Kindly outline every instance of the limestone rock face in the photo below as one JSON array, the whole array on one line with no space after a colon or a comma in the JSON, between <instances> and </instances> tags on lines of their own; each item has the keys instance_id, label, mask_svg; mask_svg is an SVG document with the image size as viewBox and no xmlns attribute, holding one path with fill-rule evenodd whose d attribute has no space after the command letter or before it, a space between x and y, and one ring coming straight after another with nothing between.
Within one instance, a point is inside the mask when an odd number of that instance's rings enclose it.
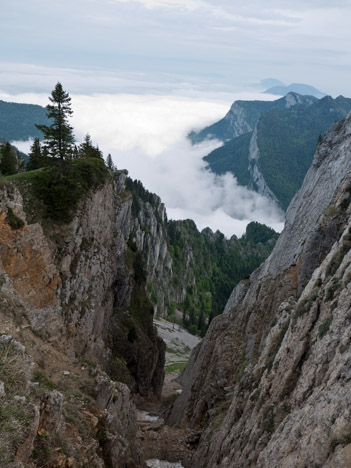
<instances>
[{"instance_id":1,"label":"limestone rock face","mask_svg":"<svg viewBox=\"0 0 351 468\"><path fill-rule=\"evenodd\" d=\"M163 382L165 345L159 337L153 324L153 308L146 294L146 274L143 262L139 262L141 249L147 249L147 270L159 269L166 256L161 227L151 206L140 201L142 219L159 238L149 245L142 235L141 225L132 212L132 195L125 186L127 171L120 171L83 199L70 224L59 224L48 220L36 221L28 207L28 187L18 189L10 183L2 183L0 187L0 311L1 333L0 348L10 334L27 348L35 361L37 382L29 394L35 404L26 404L35 417L31 439L26 446L34 446L34 452L39 459L50 452L48 445L60 439L70 441L72 453L79 453L84 466L133 466L138 464L138 451L135 444L136 416L131 391L145 395L160 395ZM51 466L83 466L56 450L51 459L44 462ZM95 392L91 373L94 368L94 375L104 375L106 382ZM132 231L138 239L135 252L129 246ZM103 371L108 371L115 381L124 381L115 388ZM9 398L6 380L0 377L3 387L3 398ZM31 456L23 449L18 459L28 461ZM159 203L157 216L164 217L164 207ZM23 221L16 226L11 223L11 215ZM82 404L85 398L92 403L88 411ZM79 434L75 440L74 431L85 434L85 439ZM34 372L32 363L27 372ZM26 382L33 380L30 375Z\"/></svg>"},{"instance_id":2,"label":"limestone rock face","mask_svg":"<svg viewBox=\"0 0 351 468\"><path fill-rule=\"evenodd\" d=\"M228 125L232 130L233 134L233 138L248 132L254 130L248 121L245 111L240 103L234 102L231 107L229 111L224 118Z\"/></svg>"},{"instance_id":3,"label":"limestone rock face","mask_svg":"<svg viewBox=\"0 0 351 468\"><path fill-rule=\"evenodd\" d=\"M313 163L300 190L288 208L286 225L271 255L261 267L234 289L223 314L214 320L204 340L193 352L189 364L182 377L183 393L175 403L169 422L203 431L191 466L232 467L252 466L265 467L347 466L350 449L350 362L351 242L351 115L346 120L335 125L317 148Z\"/></svg>"}]
</instances>

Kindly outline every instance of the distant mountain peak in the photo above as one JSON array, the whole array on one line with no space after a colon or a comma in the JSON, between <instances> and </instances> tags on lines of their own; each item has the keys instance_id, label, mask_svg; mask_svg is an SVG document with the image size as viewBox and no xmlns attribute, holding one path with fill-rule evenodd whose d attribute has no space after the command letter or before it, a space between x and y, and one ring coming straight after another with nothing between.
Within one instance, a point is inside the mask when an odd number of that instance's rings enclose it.
<instances>
[{"instance_id":1,"label":"distant mountain peak","mask_svg":"<svg viewBox=\"0 0 351 468\"><path fill-rule=\"evenodd\" d=\"M319 99L327 95L314 87L310 85L297 83L293 83L287 86L274 86L263 92L266 94L280 95L283 96L291 92L300 94L301 95L306 95L313 96Z\"/></svg>"}]
</instances>

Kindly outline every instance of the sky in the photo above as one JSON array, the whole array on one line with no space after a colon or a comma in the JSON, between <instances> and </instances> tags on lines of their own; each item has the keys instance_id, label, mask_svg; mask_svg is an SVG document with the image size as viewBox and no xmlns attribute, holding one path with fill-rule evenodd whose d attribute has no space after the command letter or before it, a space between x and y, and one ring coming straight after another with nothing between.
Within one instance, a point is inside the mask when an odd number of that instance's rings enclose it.
<instances>
[{"instance_id":1,"label":"sky","mask_svg":"<svg viewBox=\"0 0 351 468\"><path fill-rule=\"evenodd\" d=\"M88 132L103 151L110 152L118 168L127 167L132 177L141 179L148 189L159 194L166 205L170 217L192 217L200 229L208 225L214 230L220 229L228 236L242 234L248 221L257 220L281 229L281 214L267 200L239 186L233 176L216 177L207 171L202 159L217 143L206 143L199 147L191 147L185 137L190 129L202 127L223 117L235 99L274 99L258 93L263 90L261 80L272 77L288 84L293 82L310 84L329 94L350 96L351 50L350 1L298 0L237 1L232 0L63 0L56 2L50 0L0 0L2 11L0 18L0 100L48 104L47 98L58 80L72 96L73 124L78 142Z\"/></svg>"},{"instance_id":2,"label":"sky","mask_svg":"<svg viewBox=\"0 0 351 468\"><path fill-rule=\"evenodd\" d=\"M6 64L22 65L22 70L26 69L25 65L65 70L71 74L70 91L77 92L84 90L99 91L97 82L92 82L91 75L102 79L107 92L131 91L113 78L132 80L142 77L152 86L158 85L162 75L165 82L173 81L176 86L194 84L200 88L212 86L222 90L237 91L271 76L287 83L296 82L309 83L329 94L349 94L349 75L351 70L350 29L351 4L349 0L336 0L332 2L323 0L248 0L244 2L233 0L74 0L62 0L58 2L51 0L1 0L0 37L2 46L0 59L5 70ZM26 80L23 74L11 83L6 70L2 90L8 91ZM41 91L42 81L31 80L32 91ZM81 74L83 70L91 72L87 82Z\"/></svg>"}]
</instances>

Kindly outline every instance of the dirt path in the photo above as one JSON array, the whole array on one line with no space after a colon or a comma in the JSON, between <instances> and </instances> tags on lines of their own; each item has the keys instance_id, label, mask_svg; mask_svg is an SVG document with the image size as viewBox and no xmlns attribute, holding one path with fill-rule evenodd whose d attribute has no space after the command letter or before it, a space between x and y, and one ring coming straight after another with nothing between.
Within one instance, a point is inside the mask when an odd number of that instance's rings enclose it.
<instances>
[{"instance_id":1,"label":"dirt path","mask_svg":"<svg viewBox=\"0 0 351 468\"><path fill-rule=\"evenodd\" d=\"M182 390L181 386L176 380L188 361L191 351L198 343L200 339L191 335L183 328L162 320L155 320L159 335L165 340L167 348L165 369L166 373L161 400L145 400L139 399L137 403L138 411L138 431L137 438L150 468L189 468L192 452L189 441L192 435L181 429L165 425L163 416L166 409Z\"/></svg>"}]
</instances>

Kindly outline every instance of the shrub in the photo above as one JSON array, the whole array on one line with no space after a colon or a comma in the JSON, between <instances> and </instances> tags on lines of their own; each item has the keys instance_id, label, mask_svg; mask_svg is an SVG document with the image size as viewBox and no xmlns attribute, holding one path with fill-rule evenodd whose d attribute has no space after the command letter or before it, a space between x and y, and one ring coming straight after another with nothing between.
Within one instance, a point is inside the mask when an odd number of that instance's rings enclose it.
<instances>
[{"instance_id":1,"label":"shrub","mask_svg":"<svg viewBox=\"0 0 351 468\"><path fill-rule=\"evenodd\" d=\"M103 160L99 158L81 158L69 161L57 161L49 167L8 177L5 179L16 183L31 184L34 197L43 203L45 210L44 216L59 222L70 222L79 201L91 188L95 188L104 182L108 174L108 170L105 166Z\"/></svg>"},{"instance_id":2,"label":"shrub","mask_svg":"<svg viewBox=\"0 0 351 468\"><path fill-rule=\"evenodd\" d=\"M7 212L8 210L7 217L8 223L13 230L16 230L21 228L25 225L24 221L17 216L16 216L11 207L7 206Z\"/></svg>"},{"instance_id":3,"label":"shrub","mask_svg":"<svg viewBox=\"0 0 351 468\"><path fill-rule=\"evenodd\" d=\"M328 332L333 319L333 317L331 317L329 318L319 326L319 330L318 335L320 339L324 337L327 333Z\"/></svg>"}]
</instances>

